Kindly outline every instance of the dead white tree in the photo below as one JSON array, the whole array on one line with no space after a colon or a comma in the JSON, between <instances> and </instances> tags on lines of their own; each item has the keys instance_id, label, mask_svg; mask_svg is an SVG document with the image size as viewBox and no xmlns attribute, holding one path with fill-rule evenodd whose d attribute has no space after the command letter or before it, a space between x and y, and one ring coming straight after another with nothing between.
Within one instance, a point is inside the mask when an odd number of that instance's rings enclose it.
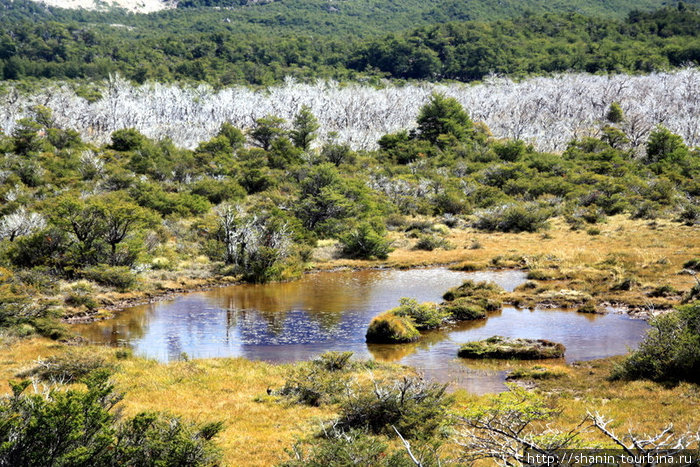
<instances>
[{"instance_id":1,"label":"dead white tree","mask_svg":"<svg viewBox=\"0 0 700 467\"><path fill-rule=\"evenodd\" d=\"M23 206L16 211L3 217L0 221L0 240L8 239L11 242L19 237L29 235L44 228L46 224L44 217L40 214L33 212L28 212Z\"/></svg>"}]
</instances>

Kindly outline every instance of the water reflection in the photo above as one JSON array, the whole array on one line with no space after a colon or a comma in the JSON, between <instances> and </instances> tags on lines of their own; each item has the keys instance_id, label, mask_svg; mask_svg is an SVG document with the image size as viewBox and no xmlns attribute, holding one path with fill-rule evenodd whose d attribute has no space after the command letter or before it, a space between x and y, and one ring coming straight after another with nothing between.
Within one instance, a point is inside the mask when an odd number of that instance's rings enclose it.
<instances>
[{"instance_id":1,"label":"water reflection","mask_svg":"<svg viewBox=\"0 0 700 467\"><path fill-rule=\"evenodd\" d=\"M475 392L497 391L502 388L505 366L486 367L455 358L459 343L497 334L516 337L548 338L566 344L568 359L586 359L625 353L627 345L635 346L647 324L619 315L590 315L558 310L518 310L510 307L490 315L489 319L462 323L449 329L427 333L419 343L396 346L366 345L364 335L369 321L379 313L397 305L400 297L407 296L423 301L439 301L444 291L469 279L494 281L509 291L525 280L521 271L456 272L445 269L420 269L402 271L382 270L329 272L306 275L299 281L262 285L243 285L184 295L170 301L136 307L123 311L115 319L84 325L75 325L78 332L91 341L115 345L130 344L137 353L165 361L179 358L183 351L191 357L237 356L274 361L291 361L307 359L329 350L351 350L359 357L373 357L380 360L401 362L421 369L427 376L444 381L454 380L457 384Z\"/></svg>"}]
</instances>

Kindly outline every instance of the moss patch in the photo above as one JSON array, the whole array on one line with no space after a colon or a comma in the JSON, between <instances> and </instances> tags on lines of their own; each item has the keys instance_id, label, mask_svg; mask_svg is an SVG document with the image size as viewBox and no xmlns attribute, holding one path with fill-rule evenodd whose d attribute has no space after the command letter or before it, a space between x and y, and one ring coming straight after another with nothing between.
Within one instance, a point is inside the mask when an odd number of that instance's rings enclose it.
<instances>
[{"instance_id":1,"label":"moss patch","mask_svg":"<svg viewBox=\"0 0 700 467\"><path fill-rule=\"evenodd\" d=\"M458 350L458 356L462 358L487 358L510 359L523 359L532 360L536 359L559 358L563 357L565 352L565 348L562 344L540 339L509 338L498 336L494 336L484 340L466 343Z\"/></svg>"}]
</instances>

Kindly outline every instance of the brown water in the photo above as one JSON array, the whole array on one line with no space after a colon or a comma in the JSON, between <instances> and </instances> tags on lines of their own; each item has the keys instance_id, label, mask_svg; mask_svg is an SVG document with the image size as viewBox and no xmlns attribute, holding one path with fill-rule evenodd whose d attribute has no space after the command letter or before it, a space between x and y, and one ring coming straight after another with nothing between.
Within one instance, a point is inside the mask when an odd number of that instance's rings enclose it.
<instances>
[{"instance_id":1,"label":"brown water","mask_svg":"<svg viewBox=\"0 0 700 467\"><path fill-rule=\"evenodd\" d=\"M240 285L178 296L172 300L126 309L111 320L75 326L77 332L93 342L115 345L130 345L138 354L164 361L179 359L184 352L191 358L239 356L251 359L284 362L308 359L329 350L352 350L357 357L372 357L378 360L399 362L419 368L428 377L454 384L476 393L493 392L503 389L506 370L517 363L469 361L455 358L460 343L496 335L548 339L563 343L567 348L567 360L583 360L622 354L639 342L647 327L647 323L618 314L591 315L562 310L521 310L508 307L484 320L461 323L448 329L429 333L419 343L403 345L367 345L364 337L367 326L374 316L397 305L399 298L406 296L422 301L438 301L446 290L468 279L493 281L508 291L525 281L524 273L520 271L459 272L439 269L345 271L308 274L298 281L260 285Z\"/></svg>"}]
</instances>

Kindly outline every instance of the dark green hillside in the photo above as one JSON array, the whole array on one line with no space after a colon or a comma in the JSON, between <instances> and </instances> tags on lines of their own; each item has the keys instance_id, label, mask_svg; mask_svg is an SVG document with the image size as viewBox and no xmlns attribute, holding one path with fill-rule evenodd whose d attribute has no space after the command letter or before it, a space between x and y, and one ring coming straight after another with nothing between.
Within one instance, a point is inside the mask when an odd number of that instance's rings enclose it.
<instances>
[{"instance_id":1,"label":"dark green hillside","mask_svg":"<svg viewBox=\"0 0 700 467\"><path fill-rule=\"evenodd\" d=\"M142 16L119 11L104 13L48 9L24 0L0 0L0 79L20 79L28 77L68 79L100 79L117 72L139 83L148 80L206 81L216 85L242 83L267 85L291 75L301 79L334 78L343 80L364 77L471 81L493 72L519 76L572 70L594 72L645 72L696 63L700 56L700 16L694 6L682 4L649 13L632 11L625 20L605 19L573 13L524 14L518 18L487 21L445 21L489 15L465 13L457 2L409 0L400 4L351 0L334 5L320 0L280 1L264 5L259 4L230 9L205 8L167 11ZM507 6L516 4L505 2L502 16L521 13ZM469 9L481 3L469 2Z\"/></svg>"}]
</instances>

